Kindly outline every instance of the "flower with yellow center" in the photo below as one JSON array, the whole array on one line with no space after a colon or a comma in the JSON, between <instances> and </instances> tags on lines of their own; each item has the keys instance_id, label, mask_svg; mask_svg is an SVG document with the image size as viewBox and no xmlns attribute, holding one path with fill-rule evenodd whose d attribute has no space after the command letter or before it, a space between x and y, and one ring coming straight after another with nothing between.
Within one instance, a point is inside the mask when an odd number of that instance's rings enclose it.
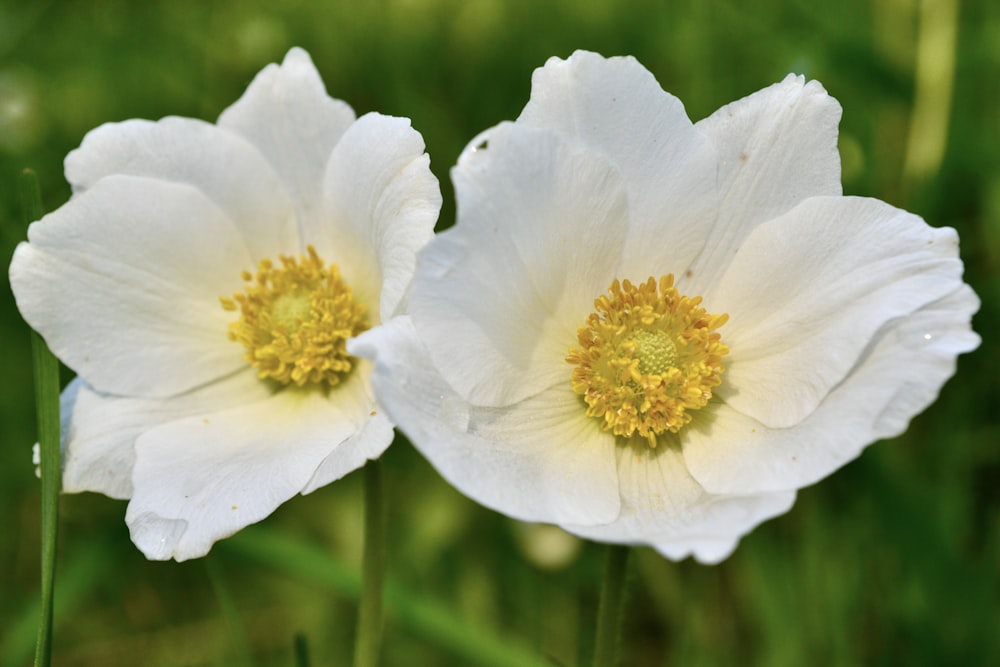
<instances>
[{"instance_id":1,"label":"flower with yellow center","mask_svg":"<svg viewBox=\"0 0 1000 667\"><path fill-rule=\"evenodd\" d=\"M281 268L276 268L270 259L261 260L256 278L246 271L242 276L248 284L245 292L221 298L222 306L227 311L240 311L240 319L229 326L229 338L242 344L247 350L244 359L257 369L259 379L271 379L282 384L336 386L355 365L346 350L346 341L369 328L364 306L355 302L336 265L326 266L310 244L307 255L300 258L281 256Z\"/></svg>"},{"instance_id":2,"label":"flower with yellow center","mask_svg":"<svg viewBox=\"0 0 1000 667\"><path fill-rule=\"evenodd\" d=\"M30 227L29 242L18 246L10 270L12 288L24 318L43 335L55 354L80 375L64 392L64 491L96 491L129 501L126 517L134 543L150 558L182 560L205 555L215 541L267 516L287 498L322 487L379 456L392 440L392 426L371 395L369 362L348 354L347 344L354 336L398 312L415 267L415 255L431 236L441 200L420 135L405 120L372 113L357 119L348 105L329 97L307 53L292 48L281 65L268 65L215 124L175 116L155 122L132 120L95 128L65 162L74 198Z\"/></svg>"},{"instance_id":3,"label":"flower with yellow center","mask_svg":"<svg viewBox=\"0 0 1000 667\"><path fill-rule=\"evenodd\" d=\"M955 357L979 344L968 323L979 301L962 279L956 234L877 200L842 196L836 134L841 108L818 84L793 75L692 125L678 100L666 93L636 60L578 52L566 60L553 59L534 73L531 99L517 121L492 128L469 144L453 170L459 221L422 250L406 313L350 340L347 350L374 360L373 384L384 408L445 477L470 497L518 519L556 524L578 535L608 542L649 544L668 557L721 561L757 523L790 509L796 490L834 471L875 440L902 433L911 417L929 405L954 369Z\"/></svg>"},{"instance_id":4,"label":"flower with yellow center","mask_svg":"<svg viewBox=\"0 0 1000 667\"><path fill-rule=\"evenodd\" d=\"M728 317L710 315L700 306L701 298L682 297L673 285L673 275L667 275L657 283L652 277L637 287L626 279L622 285L616 278L608 290L609 294L595 300L595 311L578 331L579 346L571 349L566 361L575 365L572 376L572 388L588 403L587 415L599 418L605 431L626 438L639 435L655 448L658 436L677 432L692 419L692 411L703 408L711 397L713 388L720 384L723 370L722 358L728 351L715 331Z\"/></svg>"}]
</instances>

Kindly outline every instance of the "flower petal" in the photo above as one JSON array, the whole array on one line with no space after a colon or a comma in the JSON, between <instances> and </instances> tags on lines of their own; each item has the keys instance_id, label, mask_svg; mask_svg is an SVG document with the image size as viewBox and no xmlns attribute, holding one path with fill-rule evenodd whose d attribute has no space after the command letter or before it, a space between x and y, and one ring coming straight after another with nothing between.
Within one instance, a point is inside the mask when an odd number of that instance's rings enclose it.
<instances>
[{"instance_id":1,"label":"flower petal","mask_svg":"<svg viewBox=\"0 0 1000 667\"><path fill-rule=\"evenodd\" d=\"M291 202L280 181L269 164L253 146L240 136L199 120L175 117L168 117L156 122L137 120L105 124L88 133L81 146L66 157L66 176L78 193L92 186L101 178L116 174L138 176L186 184L196 188L223 210L241 232L254 260L299 251L298 231Z\"/></svg>"},{"instance_id":2,"label":"flower petal","mask_svg":"<svg viewBox=\"0 0 1000 667\"><path fill-rule=\"evenodd\" d=\"M596 420L588 419L570 389L560 387L501 410L471 406L446 383L433 366L408 317L397 317L353 340L351 352L376 360L372 381L381 403L391 418L446 479L466 495L509 516L535 522L587 524L607 522L618 516L619 501L614 463L614 439L600 431Z\"/></svg>"},{"instance_id":3,"label":"flower petal","mask_svg":"<svg viewBox=\"0 0 1000 667\"><path fill-rule=\"evenodd\" d=\"M352 390L350 397L344 396L337 396L341 408L356 415L360 425L358 430L340 445L323 460L312 477L303 489L301 494L308 494L341 478L353 471L362 467L367 461L379 458L393 441L394 435L393 425L381 409L377 405L369 390L360 382ZM365 379L371 376L371 362L362 358L353 372ZM348 408L347 401L352 401L352 405Z\"/></svg>"},{"instance_id":4,"label":"flower petal","mask_svg":"<svg viewBox=\"0 0 1000 667\"><path fill-rule=\"evenodd\" d=\"M557 133L570 144L583 146L606 157L620 171L629 191L630 224L625 249L628 273L619 277L639 281L673 271L682 283L685 270L702 249L709 230L715 224L718 202L716 190L717 156L712 142L691 123L679 99L663 91L651 73L632 57L605 58L592 52L578 51L565 61L554 57L533 73L531 98L518 119L518 124L541 127Z\"/></svg>"},{"instance_id":5,"label":"flower petal","mask_svg":"<svg viewBox=\"0 0 1000 667\"><path fill-rule=\"evenodd\" d=\"M969 287L961 284L954 292L906 316L885 323L851 373L823 400L814 413L793 428L772 429L722 404L706 416L699 415L683 434L685 459L693 475L705 488L717 493L756 493L802 487L821 479L855 457L871 442L903 433L911 419L934 401L943 383L955 372L956 355L975 349L981 340L970 329L969 321L980 302Z\"/></svg>"},{"instance_id":6,"label":"flower petal","mask_svg":"<svg viewBox=\"0 0 1000 667\"><path fill-rule=\"evenodd\" d=\"M271 64L258 73L242 97L222 113L218 121L218 126L234 131L249 140L268 160L290 194L300 221L313 219L319 215L322 189L322 177L331 151L355 118L353 110L344 102L330 98L320 77L308 54L302 49L294 48L289 51L281 65Z\"/></svg>"},{"instance_id":7,"label":"flower petal","mask_svg":"<svg viewBox=\"0 0 1000 667\"><path fill-rule=\"evenodd\" d=\"M372 305L369 315L373 323L389 317L396 311L412 279L416 265L416 252L430 240L441 205L441 195L437 180L431 172L422 137L410 125L409 120L370 113L362 117L347 130L333 151L323 179L326 213L322 218L307 223L304 236L328 259L336 262L360 301Z\"/></svg>"},{"instance_id":8,"label":"flower petal","mask_svg":"<svg viewBox=\"0 0 1000 667\"><path fill-rule=\"evenodd\" d=\"M568 531L589 538L607 542L649 544L668 557L677 560L692 555L703 563L719 562L729 555L741 537L763 521L788 511L794 502L795 492L785 492L738 496L717 496L707 493L687 470L683 454L678 449L667 446L652 450L643 444L638 446L619 446L616 454L622 499L622 511L618 519L606 525L588 526L563 525Z\"/></svg>"},{"instance_id":9,"label":"flower petal","mask_svg":"<svg viewBox=\"0 0 1000 667\"><path fill-rule=\"evenodd\" d=\"M136 442L136 460L133 476L134 492L125 516L134 542L148 558L158 560L173 558L180 561L205 555L216 541L268 516L281 504L307 487L315 472L332 451L359 430L361 416L342 409L341 390L353 394L362 383L357 379L336 388L329 397L318 391L286 389L262 401L245 404L222 413L173 421L144 432ZM347 405L355 404L354 396L348 396Z\"/></svg>"},{"instance_id":10,"label":"flower petal","mask_svg":"<svg viewBox=\"0 0 1000 667\"><path fill-rule=\"evenodd\" d=\"M22 243L16 250L9 274L19 309L30 325L41 333L55 354L100 392L164 398L236 371L242 364L240 348L226 339L227 324L233 317L222 309L218 299L241 288L240 271L253 265L240 234L226 216L202 194L188 186L128 176L108 176L28 229L30 244Z\"/></svg>"},{"instance_id":11,"label":"flower petal","mask_svg":"<svg viewBox=\"0 0 1000 667\"><path fill-rule=\"evenodd\" d=\"M715 291L704 296L712 309L731 315L722 335L730 350L727 373L717 393L729 405L773 428L793 426L811 413L833 387L845 377L881 326L894 318L905 316L950 292L961 284L962 265L957 255L958 239L952 228L933 229L916 216L873 199L849 197L810 198L789 212L758 228L740 248Z\"/></svg>"},{"instance_id":12,"label":"flower petal","mask_svg":"<svg viewBox=\"0 0 1000 667\"><path fill-rule=\"evenodd\" d=\"M63 420L63 491L69 493L88 491L99 492L114 498L129 498L132 494L132 471L135 460L134 444L139 435L157 425L195 415L207 415L249 402L256 402L270 395L269 386L257 380L255 371L248 368L225 379L166 400L140 399L101 394L77 377L63 392L61 405Z\"/></svg>"},{"instance_id":13,"label":"flower petal","mask_svg":"<svg viewBox=\"0 0 1000 667\"><path fill-rule=\"evenodd\" d=\"M841 107L816 80L806 83L803 76L788 75L783 81L723 107L695 125L712 140L718 152L717 187L721 200L717 224L706 241L704 250L692 267L694 293L703 293L721 276L731 257L751 231L758 225L784 213L808 197L841 194L841 177L837 138Z\"/></svg>"},{"instance_id":14,"label":"flower petal","mask_svg":"<svg viewBox=\"0 0 1000 667\"><path fill-rule=\"evenodd\" d=\"M421 254L410 297L410 312L423 340L435 342L428 347L436 367L456 392L474 404L492 406L510 405L560 382L568 386L569 368L563 358L576 340L576 330L592 310L594 299L607 289L617 270L628 218L626 197L618 172L600 156L586 151L572 151L552 133L504 123L483 134L464 151L452 173L458 200L459 224L436 237ZM455 354L456 343L462 346L463 354Z\"/></svg>"},{"instance_id":15,"label":"flower petal","mask_svg":"<svg viewBox=\"0 0 1000 667\"><path fill-rule=\"evenodd\" d=\"M60 397L62 476L61 491L67 493L90 491L98 492L117 499L127 499L132 493L131 472L134 461L133 443L138 431L132 432L128 426L122 428L113 421L105 421L109 417L113 420L121 416L116 410L105 411L98 395L78 377L67 385Z\"/></svg>"}]
</instances>

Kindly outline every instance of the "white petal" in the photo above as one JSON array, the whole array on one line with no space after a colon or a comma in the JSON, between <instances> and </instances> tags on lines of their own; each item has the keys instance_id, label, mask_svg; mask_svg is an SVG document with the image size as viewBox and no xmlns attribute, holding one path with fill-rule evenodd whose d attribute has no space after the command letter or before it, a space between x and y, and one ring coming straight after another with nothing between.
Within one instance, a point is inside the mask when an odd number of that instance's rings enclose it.
<instances>
[{"instance_id":1,"label":"white petal","mask_svg":"<svg viewBox=\"0 0 1000 667\"><path fill-rule=\"evenodd\" d=\"M436 237L421 254L410 298L410 313L440 372L459 395L478 405L500 406L515 403L557 383L568 384L569 367L564 360L569 348L576 343L576 331L593 309L594 299L607 290L617 270L628 217L625 193L618 172L597 154L572 150L550 132L505 124L492 129L468 147L452 172L458 200L458 225ZM488 148L476 148L484 140ZM454 353L460 343L463 354Z\"/></svg>"},{"instance_id":2,"label":"white petal","mask_svg":"<svg viewBox=\"0 0 1000 667\"><path fill-rule=\"evenodd\" d=\"M692 555L702 562L711 563L720 561L731 553L739 538L765 520L788 511L794 502L795 494L790 492L740 496L718 496L707 493L688 471L682 454L678 449L666 446L652 450L643 445L634 447L618 446L617 458L622 502L621 516L608 525L586 526L564 525L570 532L601 541L651 545L670 558L679 559Z\"/></svg>"},{"instance_id":3,"label":"white petal","mask_svg":"<svg viewBox=\"0 0 1000 667\"><path fill-rule=\"evenodd\" d=\"M430 240L442 202L437 180L431 172L421 135L411 128L409 120L370 113L362 117L348 129L333 151L324 178L326 215L305 229L305 237L330 261L335 261L360 301L375 306L369 314L370 321L377 322L395 312L412 279L416 264L416 252Z\"/></svg>"},{"instance_id":4,"label":"white petal","mask_svg":"<svg viewBox=\"0 0 1000 667\"><path fill-rule=\"evenodd\" d=\"M245 137L265 156L281 179L291 196L300 220L313 219L320 213L322 178L332 148L355 119L353 110L344 102L330 98L308 54L300 48L292 48L280 66L271 64L258 73L242 97L221 114L218 124Z\"/></svg>"},{"instance_id":5,"label":"white petal","mask_svg":"<svg viewBox=\"0 0 1000 667\"><path fill-rule=\"evenodd\" d=\"M980 309L980 300L968 285L962 284L956 291L933 304L929 304L899 323L891 323L862 369L848 380L853 383L874 382L875 377L886 379L892 374L897 378L892 397L878 414L873 427L875 437L881 439L898 436L908 428L910 420L929 406L936 400L944 383L955 373L957 355L973 351L981 345L981 337L971 329L970 319ZM885 395L884 388L879 394Z\"/></svg>"},{"instance_id":6,"label":"white petal","mask_svg":"<svg viewBox=\"0 0 1000 667\"><path fill-rule=\"evenodd\" d=\"M18 306L28 323L43 335L53 352L100 392L164 398L233 372L243 364L241 348L225 338L231 316L218 302L242 287L240 271L253 265L240 234L226 216L199 192L187 186L128 176L109 176L29 228L29 243L17 247L9 273Z\"/></svg>"},{"instance_id":7,"label":"white petal","mask_svg":"<svg viewBox=\"0 0 1000 667\"><path fill-rule=\"evenodd\" d=\"M352 388L352 398L356 403L356 407L351 410L358 413L363 421L356 432L341 444L323 460L313 476L301 492L307 494L332 482L363 466L367 461L379 458L393 441L394 435L393 425L381 409L377 405L369 390L360 383ZM354 372L363 377L371 377L371 362L362 358ZM338 396L338 400L342 406L348 398Z\"/></svg>"},{"instance_id":8,"label":"white petal","mask_svg":"<svg viewBox=\"0 0 1000 667\"><path fill-rule=\"evenodd\" d=\"M533 73L531 97L517 123L543 127L559 134L572 145L581 145L606 157L620 171L628 189L631 220L624 254L628 262L623 277L637 281L674 272L682 285L684 271L702 249L709 230L715 224L718 201L716 189L717 156L713 144L690 121L679 99L663 91L650 72L632 57L604 58L595 53L577 51L566 61L554 58Z\"/></svg>"},{"instance_id":9,"label":"white petal","mask_svg":"<svg viewBox=\"0 0 1000 667\"><path fill-rule=\"evenodd\" d=\"M270 395L268 385L257 380L255 371L249 368L222 380L166 400L128 398L99 393L78 378L68 385L62 396L63 436L63 491L70 493L89 491L99 492L114 498L129 498L132 494L132 471L135 459L134 446L137 436L158 425L192 416L204 416L250 402L256 402Z\"/></svg>"},{"instance_id":10,"label":"white petal","mask_svg":"<svg viewBox=\"0 0 1000 667\"><path fill-rule=\"evenodd\" d=\"M134 462L133 444L138 431L116 424L121 415L117 410L102 410L107 406L101 402L100 397L77 376L62 392L60 403L62 466L63 470L61 491L67 493L90 491L98 492L117 499L127 499L131 494L131 473Z\"/></svg>"},{"instance_id":11,"label":"white petal","mask_svg":"<svg viewBox=\"0 0 1000 667\"><path fill-rule=\"evenodd\" d=\"M652 545L661 555L672 560L678 561L690 556L702 564L709 565L718 564L730 556L735 550L739 542L739 538L728 537L724 538L706 537L689 538L678 542L666 542ZM783 514L787 509L775 512L775 515ZM794 494L789 504L789 508L794 500Z\"/></svg>"},{"instance_id":12,"label":"white petal","mask_svg":"<svg viewBox=\"0 0 1000 667\"><path fill-rule=\"evenodd\" d=\"M821 479L860 454L864 447L878 439L896 436L905 430L910 419L934 402L943 383L955 372L955 356L979 346L979 337L970 330L969 320L980 304L972 290L963 284L947 297L921 308L911 315L886 323L857 365L806 420L791 429L771 429L723 405L716 405L710 414L699 414L684 433L684 453L689 469L702 485L716 493L752 493L799 488Z\"/></svg>"},{"instance_id":13,"label":"white petal","mask_svg":"<svg viewBox=\"0 0 1000 667\"><path fill-rule=\"evenodd\" d=\"M610 522L618 515L619 503L614 461L614 439L600 431L596 420L588 419L571 390L559 388L505 409L477 408L468 404L448 386L435 370L408 317L399 317L354 339L351 352L376 360L372 381L378 398L390 417L447 480L472 499L512 517L535 522L586 524Z\"/></svg>"},{"instance_id":14,"label":"white petal","mask_svg":"<svg viewBox=\"0 0 1000 667\"><path fill-rule=\"evenodd\" d=\"M717 392L730 406L774 428L795 425L813 411L831 389L848 373L883 323L908 314L950 292L961 284L962 265L957 255L958 239L953 229L933 229L916 216L873 199L836 197L811 198L782 216L758 228L740 248L715 291L704 296L711 309L731 315L723 330L723 339L731 349L723 384Z\"/></svg>"},{"instance_id":15,"label":"white petal","mask_svg":"<svg viewBox=\"0 0 1000 667\"><path fill-rule=\"evenodd\" d=\"M223 210L241 232L254 260L299 251L298 233L292 204L279 179L262 155L249 143L239 135L195 119L171 117L155 122L136 120L106 124L88 133L79 149L72 152L66 157L66 176L77 192L87 189L103 177L115 174L139 176L186 184L196 188Z\"/></svg>"},{"instance_id":16,"label":"white petal","mask_svg":"<svg viewBox=\"0 0 1000 667\"><path fill-rule=\"evenodd\" d=\"M353 394L359 382L354 381L331 391L329 397L318 391L286 389L262 401L246 404L225 412L175 421L149 430L137 439L133 480L134 492L125 517L134 542L148 558L185 560L205 555L216 541L268 516L281 504L304 489L326 457L360 428L363 416L351 413L357 402L351 395L343 407L336 394L343 389Z\"/></svg>"},{"instance_id":17,"label":"white petal","mask_svg":"<svg viewBox=\"0 0 1000 667\"><path fill-rule=\"evenodd\" d=\"M841 177L837 138L841 107L816 80L805 83L804 77L789 75L783 81L721 108L695 126L711 138L719 154L717 185L721 199L718 222L693 268L695 293L702 293L718 278L745 237L758 225L787 211L808 197L841 194Z\"/></svg>"}]
</instances>

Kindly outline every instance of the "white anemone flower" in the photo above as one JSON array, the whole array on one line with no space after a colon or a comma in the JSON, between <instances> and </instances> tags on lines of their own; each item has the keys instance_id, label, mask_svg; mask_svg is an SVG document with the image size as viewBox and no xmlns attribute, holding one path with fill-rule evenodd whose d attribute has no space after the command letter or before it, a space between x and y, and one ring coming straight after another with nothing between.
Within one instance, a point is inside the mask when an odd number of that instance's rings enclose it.
<instances>
[{"instance_id":1,"label":"white anemone flower","mask_svg":"<svg viewBox=\"0 0 1000 667\"><path fill-rule=\"evenodd\" d=\"M681 105L636 60L578 52L566 60L553 59L533 74L531 99L515 123L502 123L473 140L452 171L458 206L458 225L435 238L420 254L407 312L354 340L349 350L375 360L374 388L389 415L448 481L479 502L517 519L556 524L575 534L600 541L651 545L668 558L720 562L756 524L790 509L798 489L820 479L857 456L870 442L900 434L954 372L956 356L980 343L969 324L979 300L963 280L956 233L874 199L842 196L837 140L840 105L818 84L793 75L692 124Z\"/></svg>"},{"instance_id":2,"label":"white anemone flower","mask_svg":"<svg viewBox=\"0 0 1000 667\"><path fill-rule=\"evenodd\" d=\"M64 392L64 492L94 491L129 500L126 517L133 541L150 559L187 559L206 555L214 542L264 518L295 494L312 492L379 456L393 440L392 424L377 406L370 385L371 363L347 354L344 341L398 312L413 274L416 253L431 237L442 199L421 138L406 119L370 113L358 118L346 103L330 98L307 52L296 48L279 64L268 65L215 124L172 116L156 122L133 120L97 127L66 160L66 175L74 190L69 203L30 226L27 241L17 248L9 272L19 310L61 360L79 375Z\"/></svg>"}]
</instances>

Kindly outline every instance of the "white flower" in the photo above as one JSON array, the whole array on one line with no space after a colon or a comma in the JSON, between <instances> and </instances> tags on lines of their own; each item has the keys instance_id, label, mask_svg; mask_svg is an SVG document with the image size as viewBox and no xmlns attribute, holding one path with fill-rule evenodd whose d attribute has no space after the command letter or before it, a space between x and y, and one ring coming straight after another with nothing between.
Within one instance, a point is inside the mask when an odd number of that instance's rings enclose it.
<instances>
[{"instance_id":1,"label":"white flower","mask_svg":"<svg viewBox=\"0 0 1000 667\"><path fill-rule=\"evenodd\" d=\"M126 517L134 543L150 558L183 560L204 555L215 541L263 518L291 496L321 487L379 456L392 440L392 426L371 397L369 362L346 355L345 339L397 312L414 271L416 252L432 235L441 197L419 134L403 119L371 113L357 119L347 104L329 97L307 52L292 48L281 65L268 65L215 124L174 116L155 122L133 120L98 127L66 158L66 173L75 193L67 204L29 227L29 242L18 246L9 273L21 314L79 376L64 392L64 491L96 491L129 501Z\"/></svg>"},{"instance_id":2,"label":"white flower","mask_svg":"<svg viewBox=\"0 0 1000 667\"><path fill-rule=\"evenodd\" d=\"M471 498L517 519L553 523L581 536L611 542L650 544L668 557L718 562L759 522L789 510L797 489L818 480L857 456L868 443L902 433L910 418L930 404L955 367L955 356L979 345L969 323L979 301L963 280L956 233L874 199L841 196L837 135L840 107L818 84L793 75L692 125L682 108L636 60L578 52L567 60L552 59L533 75L531 99L516 123L501 123L471 142L452 172L458 199L458 225L435 238L420 254L407 314L360 336L349 350L375 360L374 390L393 419L446 478Z\"/></svg>"}]
</instances>

